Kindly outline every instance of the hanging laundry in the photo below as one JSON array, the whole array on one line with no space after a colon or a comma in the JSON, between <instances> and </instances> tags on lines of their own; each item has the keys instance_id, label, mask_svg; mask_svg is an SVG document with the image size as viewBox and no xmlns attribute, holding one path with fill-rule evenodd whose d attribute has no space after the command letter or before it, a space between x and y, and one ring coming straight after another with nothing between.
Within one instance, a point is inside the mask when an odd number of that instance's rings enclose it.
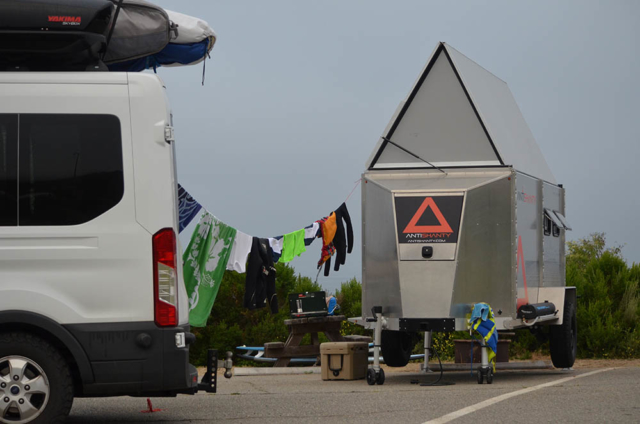
<instances>
[{"instance_id":1,"label":"hanging laundry","mask_svg":"<svg viewBox=\"0 0 640 424\"><path fill-rule=\"evenodd\" d=\"M346 254L352 252L354 239L353 230L350 216L345 203L344 203L335 211L336 217L337 230L333 242L337 253L335 262L334 271L339 271L340 265L344 265L346 260ZM345 236L345 223L346 225L346 239Z\"/></svg>"},{"instance_id":2,"label":"hanging laundry","mask_svg":"<svg viewBox=\"0 0 640 424\"><path fill-rule=\"evenodd\" d=\"M482 337L485 343L490 349L488 352L488 360L492 365L495 373L495 362L497 351L498 337L498 333L496 330L496 324L492 308L486 303L475 303L469 322L472 326L473 330L477 331Z\"/></svg>"},{"instance_id":3,"label":"hanging laundry","mask_svg":"<svg viewBox=\"0 0 640 424\"><path fill-rule=\"evenodd\" d=\"M179 232L182 232L189 224L202 208L200 204L178 183L178 194L179 216Z\"/></svg>"},{"instance_id":4,"label":"hanging laundry","mask_svg":"<svg viewBox=\"0 0 640 424\"><path fill-rule=\"evenodd\" d=\"M237 231L226 269L241 273L245 273L247 260L249 254L252 246L252 237L240 231Z\"/></svg>"},{"instance_id":5,"label":"hanging laundry","mask_svg":"<svg viewBox=\"0 0 640 424\"><path fill-rule=\"evenodd\" d=\"M279 260L280 263L284 263L289 262L293 260L295 256L299 256L306 251L305 242L305 230L301 229L291 233L285 234L283 244L282 251L282 255Z\"/></svg>"},{"instance_id":6,"label":"hanging laundry","mask_svg":"<svg viewBox=\"0 0 640 424\"><path fill-rule=\"evenodd\" d=\"M195 327L204 327L209 316L216 297L225 271L236 234L236 230L218 220L209 212L205 211L183 255L183 271L185 284L189 298L189 323Z\"/></svg>"},{"instance_id":7,"label":"hanging laundry","mask_svg":"<svg viewBox=\"0 0 640 424\"><path fill-rule=\"evenodd\" d=\"M284 239L283 236L279 236L272 238L268 238L271 249L272 247L273 257L273 262L275 263L279 262L279 260L282 254L282 251Z\"/></svg>"},{"instance_id":8,"label":"hanging laundry","mask_svg":"<svg viewBox=\"0 0 640 424\"><path fill-rule=\"evenodd\" d=\"M329 275L331 263L331 258L336 251L333 242L337 228L335 212L332 212L330 216L317 221L320 225L320 229L323 242L320 261L318 263L318 269L321 269L323 263L325 264L324 273L325 277Z\"/></svg>"},{"instance_id":9,"label":"hanging laundry","mask_svg":"<svg viewBox=\"0 0 640 424\"><path fill-rule=\"evenodd\" d=\"M273 261L273 252L268 239L253 237L247 268L245 287L244 306L251 310L265 307L268 303L272 314L278 313L278 305L275 281L276 277L276 271Z\"/></svg>"},{"instance_id":10,"label":"hanging laundry","mask_svg":"<svg viewBox=\"0 0 640 424\"><path fill-rule=\"evenodd\" d=\"M304 242L307 247L312 244L315 239L319 236L319 223L315 221L312 225L305 227L305 231Z\"/></svg>"}]
</instances>

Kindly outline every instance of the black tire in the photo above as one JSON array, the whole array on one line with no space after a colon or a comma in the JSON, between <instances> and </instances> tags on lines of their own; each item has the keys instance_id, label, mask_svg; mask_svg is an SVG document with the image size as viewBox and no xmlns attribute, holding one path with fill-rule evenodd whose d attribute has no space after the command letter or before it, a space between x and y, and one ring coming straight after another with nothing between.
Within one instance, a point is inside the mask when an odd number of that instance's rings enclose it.
<instances>
[{"instance_id":1,"label":"black tire","mask_svg":"<svg viewBox=\"0 0 640 424\"><path fill-rule=\"evenodd\" d=\"M56 348L46 341L29 333L22 332L0 333L0 361L4 358L22 357L41 368L48 381L48 398L43 410L28 423L30 424L63 423L72 408L74 390L72 377L67 362ZM0 417L1 423L4 417Z\"/></svg>"},{"instance_id":2,"label":"black tire","mask_svg":"<svg viewBox=\"0 0 640 424\"><path fill-rule=\"evenodd\" d=\"M373 368L369 368L367 371L366 378L368 384L371 385L375 385L376 383L376 374L374 369Z\"/></svg>"},{"instance_id":3,"label":"black tire","mask_svg":"<svg viewBox=\"0 0 640 424\"><path fill-rule=\"evenodd\" d=\"M376 379L376 383L379 385L383 385L385 381L385 374L383 369L380 369L377 375Z\"/></svg>"},{"instance_id":4,"label":"black tire","mask_svg":"<svg viewBox=\"0 0 640 424\"><path fill-rule=\"evenodd\" d=\"M477 380L478 384L483 384L483 381L484 377L481 369L478 369L477 372Z\"/></svg>"},{"instance_id":5,"label":"black tire","mask_svg":"<svg viewBox=\"0 0 640 424\"><path fill-rule=\"evenodd\" d=\"M569 368L573 366L577 355L577 324L575 299L568 291L565 295L565 301L563 315L563 323L560 325L551 325L549 329L550 352L553 365L557 368Z\"/></svg>"},{"instance_id":6,"label":"black tire","mask_svg":"<svg viewBox=\"0 0 640 424\"><path fill-rule=\"evenodd\" d=\"M486 378L487 384L492 384L493 382L494 374L492 369L490 368L487 372Z\"/></svg>"},{"instance_id":7,"label":"black tire","mask_svg":"<svg viewBox=\"0 0 640 424\"><path fill-rule=\"evenodd\" d=\"M384 359L384 363L388 366L393 367L403 367L408 364L414 345L414 337L409 333L398 331L382 330L381 345L382 355Z\"/></svg>"}]
</instances>

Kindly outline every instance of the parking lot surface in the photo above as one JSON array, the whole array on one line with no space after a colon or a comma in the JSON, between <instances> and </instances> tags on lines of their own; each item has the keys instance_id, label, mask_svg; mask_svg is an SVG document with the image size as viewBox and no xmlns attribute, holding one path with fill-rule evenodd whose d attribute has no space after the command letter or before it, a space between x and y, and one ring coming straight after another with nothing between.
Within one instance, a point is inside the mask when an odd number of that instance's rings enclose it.
<instances>
[{"instance_id":1,"label":"parking lot surface","mask_svg":"<svg viewBox=\"0 0 640 424\"><path fill-rule=\"evenodd\" d=\"M506 371L498 372L492 385L478 385L475 377L468 372L446 372L443 379L453 385L425 387L410 383L415 379L426 382L435 380L437 374L424 375L416 373L387 370L385 385L369 387L365 381L322 381L319 374L287 375L237 376L229 380L220 378L218 393L172 398L152 398L153 407L162 411L151 413L142 413L148 406L145 398L76 399L69 419L71 423L246 423L407 423L444 422L469 423L506 421L600 423L605 422L640 423L640 367L634 365L619 367L587 367L574 370Z\"/></svg>"}]
</instances>

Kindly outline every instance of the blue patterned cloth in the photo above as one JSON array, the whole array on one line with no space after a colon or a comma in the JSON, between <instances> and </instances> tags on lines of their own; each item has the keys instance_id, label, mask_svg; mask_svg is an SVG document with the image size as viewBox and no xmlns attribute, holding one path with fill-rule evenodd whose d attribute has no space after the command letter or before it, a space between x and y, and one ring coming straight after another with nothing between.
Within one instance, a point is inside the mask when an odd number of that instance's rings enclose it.
<instances>
[{"instance_id":1,"label":"blue patterned cloth","mask_svg":"<svg viewBox=\"0 0 640 424\"><path fill-rule=\"evenodd\" d=\"M488 359L492 366L495 373L495 362L497 351L498 337L498 333L496 330L496 325L492 309L487 303L478 303L474 305L471 317L469 321L472 325L473 330L477 331L482 337L486 345L489 346L490 350L488 354Z\"/></svg>"},{"instance_id":2,"label":"blue patterned cloth","mask_svg":"<svg viewBox=\"0 0 640 424\"><path fill-rule=\"evenodd\" d=\"M179 197L178 201L179 209L179 232L182 232L189 224L202 208L200 204L178 183L178 191Z\"/></svg>"}]
</instances>

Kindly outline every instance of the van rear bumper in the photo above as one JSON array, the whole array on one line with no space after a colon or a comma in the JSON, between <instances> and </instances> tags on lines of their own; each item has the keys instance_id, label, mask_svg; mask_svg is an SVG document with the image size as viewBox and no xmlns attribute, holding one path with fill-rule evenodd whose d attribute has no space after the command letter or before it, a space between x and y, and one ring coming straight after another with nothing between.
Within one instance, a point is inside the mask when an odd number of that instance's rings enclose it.
<instances>
[{"instance_id":1,"label":"van rear bumper","mask_svg":"<svg viewBox=\"0 0 640 424\"><path fill-rule=\"evenodd\" d=\"M177 347L176 334L181 333L189 334L190 326L159 328L152 322L137 322L135 323L108 323L74 324L64 326L77 340L85 351L89 359L94 376L94 383L84 384L79 397L117 396L127 395L134 396L174 396L179 393L194 393L197 388L197 370L189 364L189 346ZM188 342L194 337L185 337Z\"/></svg>"}]
</instances>

